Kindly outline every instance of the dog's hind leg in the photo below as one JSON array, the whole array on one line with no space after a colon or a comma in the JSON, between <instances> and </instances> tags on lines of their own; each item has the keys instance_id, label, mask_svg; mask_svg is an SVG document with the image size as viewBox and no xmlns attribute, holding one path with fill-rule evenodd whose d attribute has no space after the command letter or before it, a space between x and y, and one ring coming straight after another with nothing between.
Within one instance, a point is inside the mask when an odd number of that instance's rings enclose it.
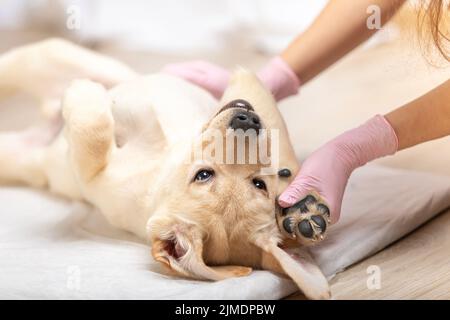
<instances>
[{"instance_id":1,"label":"dog's hind leg","mask_svg":"<svg viewBox=\"0 0 450 320\"><path fill-rule=\"evenodd\" d=\"M75 80L66 92L63 101L63 117L65 121L65 134L69 148L69 157L78 178L82 183L86 183L91 180L107 166L112 152L115 147L114 136L114 123L111 108L111 101L104 87L101 85L88 80Z\"/></svg>"},{"instance_id":2,"label":"dog's hind leg","mask_svg":"<svg viewBox=\"0 0 450 320\"><path fill-rule=\"evenodd\" d=\"M34 128L20 132L8 132L0 134L0 183L15 183L24 184L35 187L45 187L48 182L44 167L44 159L47 146L51 138L48 130L39 128Z\"/></svg>"},{"instance_id":3,"label":"dog's hind leg","mask_svg":"<svg viewBox=\"0 0 450 320\"><path fill-rule=\"evenodd\" d=\"M66 75L62 75L60 81L53 81L52 74L58 74L55 70L56 65L59 73L64 71L59 71L60 67L53 58L54 54L49 50L44 50L53 43L49 41L44 41L38 44L28 45L10 50L0 56L0 100L13 96L19 93L25 94L35 99L39 107L42 114L48 119L55 120L60 110L60 92L67 81L63 77ZM52 61L54 66L49 65Z\"/></svg>"},{"instance_id":4,"label":"dog's hind leg","mask_svg":"<svg viewBox=\"0 0 450 320\"><path fill-rule=\"evenodd\" d=\"M125 65L120 62L108 57L81 47L62 39L48 39L46 40L12 49L0 56L0 99L18 92L25 93L36 99L44 116L53 120L60 112L60 98L72 80L83 78L92 79L108 86L112 86L134 78L138 75Z\"/></svg>"}]
</instances>

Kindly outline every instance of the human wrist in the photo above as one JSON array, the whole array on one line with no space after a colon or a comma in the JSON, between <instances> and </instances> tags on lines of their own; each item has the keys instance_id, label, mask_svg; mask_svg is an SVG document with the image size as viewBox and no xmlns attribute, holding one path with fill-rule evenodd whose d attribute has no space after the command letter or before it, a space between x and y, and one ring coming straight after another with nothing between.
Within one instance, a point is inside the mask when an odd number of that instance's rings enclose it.
<instances>
[{"instance_id":1,"label":"human wrist","mask_svg":"<svg viewBox=\"0 0 450 320\"><path fill-rule=\"evenodd\" d=\"M394 154L398 149L398 139L394 130L388 121L382 115L377 115L370 119L362 125L354 129L352 129L342 134L328 144L333 148L335 156L339 158L346 166L350 172L358 168L375 159Z\"/></svg>"}]
</instances>

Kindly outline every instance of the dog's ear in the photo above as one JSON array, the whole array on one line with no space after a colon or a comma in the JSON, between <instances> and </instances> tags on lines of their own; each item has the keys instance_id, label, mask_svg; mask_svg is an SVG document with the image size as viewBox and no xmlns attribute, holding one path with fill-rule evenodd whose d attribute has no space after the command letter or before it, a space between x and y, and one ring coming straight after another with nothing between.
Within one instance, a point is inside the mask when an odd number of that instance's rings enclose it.
<instances>
[{"instance_id":1,"label":"dog's ear","mask_svg":"<svg viewBox=\"0 0 450 320\"><path fill-rule=\"evenodd\" d=\"M204 261L203 256L203 241L204 235L200 228L195 224L175 217L165 216L154 216L148 220L147 228L151 238L152 244L152 254L156 261L160 262L175 274L190 278L209 280L221 280L233 277L245 276L251 273L252 269L247 267L237 266L207 266Z\"/></svg>"},{"instance_id":2,"label":"dog's ear","mask_svg":"<svg viewBox=\"0 0 450 320\"><path fill-rule=\"evenodd\" d=\"M300 248L297 244L291 248L280 248L275 239L268 239L264 237L260 237L255 240L255 244L263 250L261 265L264 269L287 275L294 281L303 292L307 298L314 299L329 299L331 296L329 286L327 280L309 253L306 248Z\"/></svg>"}]
</instances>

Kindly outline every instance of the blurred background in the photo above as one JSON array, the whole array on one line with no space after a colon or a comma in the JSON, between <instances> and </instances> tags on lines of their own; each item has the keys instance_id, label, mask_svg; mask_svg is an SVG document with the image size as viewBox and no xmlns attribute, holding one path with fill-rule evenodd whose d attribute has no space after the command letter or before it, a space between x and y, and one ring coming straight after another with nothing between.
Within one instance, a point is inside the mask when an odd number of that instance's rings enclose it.
<instances>
[{"instance_id":1,"label":"blurred background","mask_svg":"<svg viewBox=\"0 0 450 320\"><path fill-rule=\"evenodd\" d=\"M134 0L130 1L80 0L69 1L65 0L7 0L2 2L0 17L0 27L4 29L19 29L28 28L36 30L44 30L54 33L69 35L83 41L115 41L128 48L143 50L150 50L169 53L192 52L204 50L217 51L226 49L236 36L245 37L247 41L261 50L280 50L297 33L307 27L326 2L326 0L306 1L289 1L255 0L245 1L233 0L217 1L195 0L185 1L167 0ZM79 23L70 25L70 19L77 19Z\"/></svg>"},{"instance_id":2,"label":"blurred background","mask_svg":"<svg viewBox=\"0 0 450 320\"><path fill-rule=\"evenodd\" d=\"M0 0L0 53L16 46L51 37L62 37L123 61L140 73L157 72L167 63L195 59L204 59L231 68L239 65L256 70L274 55L278 54L295 36L307 28L328 1L324 0L309 1L305 0L192 0L186 1L162 0ZM414 99L450 78L448 62L440 60L431 52L420 47L417 41L416 8L419 1L409 1L392 21L366 43L303 87L298 96L287 99L280 103L280 108L285 117L299 157L303 158L324 142L348 128L358 125L376 113L385 113ZM396 157L379 160L385 165L450 174L450 142L449 137L399 153ZM0 112L0 130L11 129L26 125L27 113L20 109L2 108Z\"/></svg>"}]
</instances>

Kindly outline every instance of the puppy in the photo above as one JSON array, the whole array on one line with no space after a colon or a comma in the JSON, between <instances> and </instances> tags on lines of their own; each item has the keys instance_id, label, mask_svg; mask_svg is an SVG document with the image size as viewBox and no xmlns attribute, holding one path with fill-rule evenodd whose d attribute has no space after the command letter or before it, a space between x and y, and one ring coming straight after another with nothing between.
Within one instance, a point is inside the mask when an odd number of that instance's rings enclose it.
<instances>
[{"instance_id":1,"label":"puppy","mask_svg":"<svg viewBox=\"0 0 450 320\"><path fill-rule=\"evenodd\" d=\"M7 183L20 183L49 190L54 193L75 200L82 200L98 208L112 225L129 231L150 242L153 257L175 274L196 279L218 280L250 274L252 268L269 270L290 276L309 299L330 298L328 282L303 246L323 237L328 224L329 210L318 195L313 193L291 208L283 210L276 205L276 197L287 185L299 169L285 126L272 96L252 73L241 69L235 72L220 102L216 101L205 91L183 80L164 74L140 76L119 63L61 40L50 40L14 50L0 57L0 92L24 91L38 98L49 121L47 127L16 133L1 133L0 138L0 181ZM120 83L108 91L101 83L108 85ZM92 80L72 80L82 77Z\"/></svg>"}]
</instances>

